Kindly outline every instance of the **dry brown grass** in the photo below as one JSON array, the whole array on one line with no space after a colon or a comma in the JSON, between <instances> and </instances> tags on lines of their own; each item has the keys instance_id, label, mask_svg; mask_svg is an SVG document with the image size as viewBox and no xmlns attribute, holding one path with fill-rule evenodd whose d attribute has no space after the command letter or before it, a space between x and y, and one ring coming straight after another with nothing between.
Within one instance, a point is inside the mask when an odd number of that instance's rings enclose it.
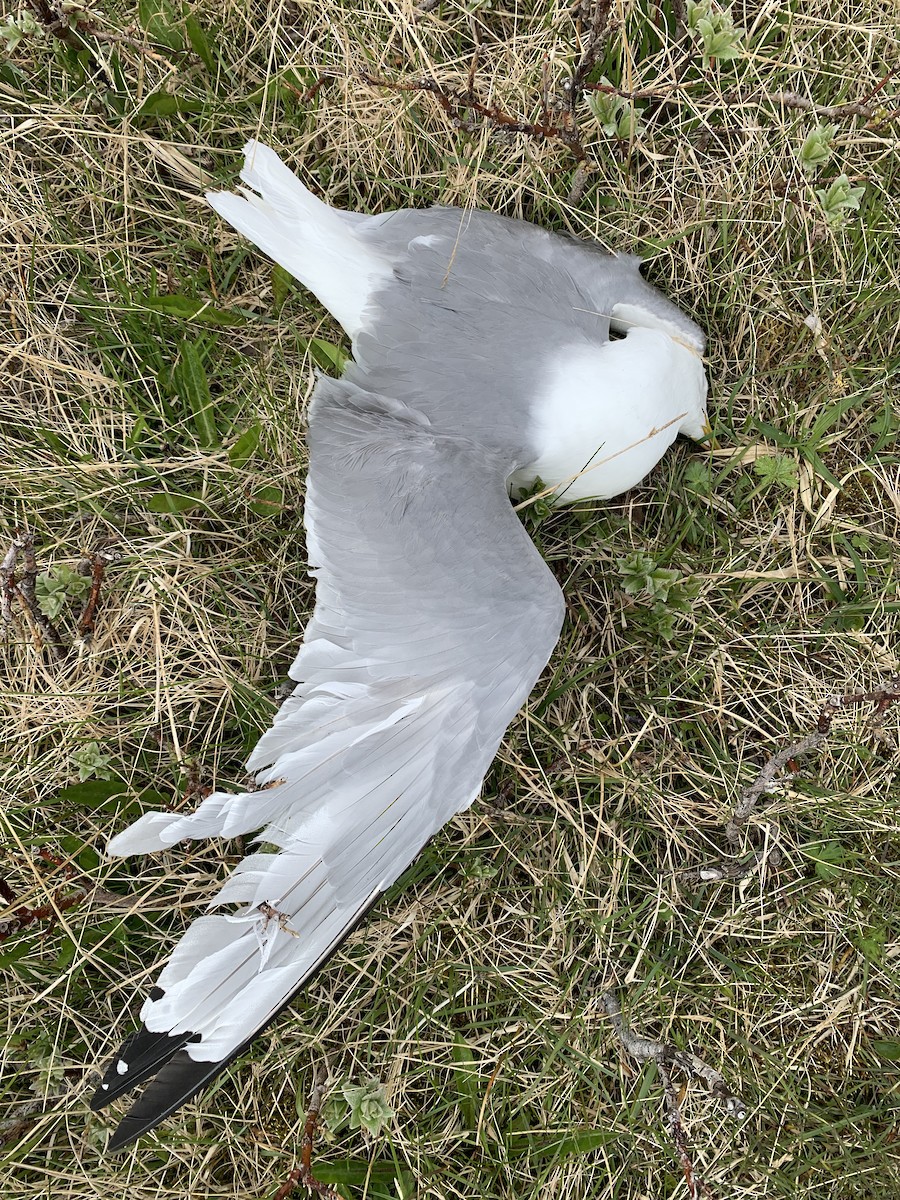
<instances>
[{"instance_id":1,"label":"dry brown grass","mask_svg":"<svg viewBox=\"0 0 900 1200\"><path fill-rule=\"evenodd\" d=\"M4 1148L7 1198L271 1196L294 1162L312 1065L327 1062L336 1077L382 1079L396 1118L371 1145L345 1127L319 1149L320 1174L344 1162L353 1195L655 1197L684 1195L652 1072L622 1060L606 1017L592 1004L598 973L619 979L633 1024L697 1049L743 1091L752 1116L735 1131L693 1086L682 1101L697 1164L717 1197L888 1196L900 1191L895 1135L900 1018L896 715L876 740L854 713L772 801L784 863L776 875L692 893L677 886L676 871L718 855L728 809L769 753L808 729L828 693L872 686L898 667L897 551L900 503L896 119L840 119L831 160L810 183L797 161L814 116L766 98L785 89L827 106L866 98L899 59L893 5L834 0L814 12L777 3L735 10L748 55L705 71L683 42L654 31L655 6L618 3L601 70L625 89L653 89L669 102L644 106L645 131L627 145L606 140L579 109L595 170L580 202L567 204L575 162L559 143L454 132L434 98L362 85L358 70L464 88L478 31L478 98L528 122L539 118L542 62L557 90L578 56L572 12L565 4L443 5L419 18L409 3L198 5L184 10L208 32L208 61L189 48L182 19L162 0L158 19L114 3L81 19L83 46L30 35L1 69L2 379L0 394L0 555L19 525L34 531L42 570L116 539L93 645L75 646L76 602L59 619L72 652L60 667L23 630L4 646L2 741L4 876L21 905L40 906L75 884L37 855L42 846L134 905L81 904L0 944L7 1048L1 1086L14 1127ZM339 338L323 312L223 227L197 197L205 179L229 179L248 134L270 139L331 202L373 210L434 202L480 205L653 255L650 274L707 328L719 450L706 458L684 446L622 503L527 520L567 591L571 615L557 654L489 777L483 803L453 823L312 987L241 1065L131 1154L103 1158L104 1121L86 1114L93 1072L131 1028L137 1000L179 930L207 901L237 847L202 847L127 864L105 862L101 847L129 804L180 803L192 763L201 780L236 781L313 603L299 533L304 461L302 414L314 378L306 338ZM649 597L627 597L619 563L640 550L692 580L697 594L666 643ZM219 444L205 445L167 378L183 338L197 340L219 408ZM844 227L826 227L815 192L843 172L867 193ZM80 789L74 755L94 741L109 753L119 795ZM192 296L242 318L219 328L161 312L153 296ZM237 437L258 424L260 449L244 462L228 459ZM159 511L166 493L197 497L181 514ZM871 103L896 110L900 89L891 78ZM314 99L297 99L321 75Z\"/></svg>"}]
</instances>

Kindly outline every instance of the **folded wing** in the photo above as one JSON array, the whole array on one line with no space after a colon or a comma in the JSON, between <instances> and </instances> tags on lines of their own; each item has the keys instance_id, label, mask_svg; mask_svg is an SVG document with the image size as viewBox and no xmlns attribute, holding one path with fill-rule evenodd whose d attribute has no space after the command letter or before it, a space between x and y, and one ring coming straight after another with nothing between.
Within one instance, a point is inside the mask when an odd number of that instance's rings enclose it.
<instances>
[{"instance_id":1,"label":"folded wing","mask_svg":"<svg viewBox=\"0 0 900 1200\"><path fill-rule=\"evenodd\" d=\"M309 557L317 583L316 609L291 672L296 688L248 760L258 791L211 794L192 814L148 813L109 843L112 854L145 853L191 838L230 837L257 831L265 848L240 862L212 904L223 911L201 917L188 929L142 1009L143 1026L109 1067L91 1105L97 1108L155 1075L110 1143L119 1147L157 1124L220 1071L315 973L363 914L449 818L473 802L507 726L531 690L557 640L564 610L560 590L509 505L505 480L515 464L464 439L436 432L416 409L341 381L322 379L314 397L309 431L310 463L305 517Z\"/></svg>"}]
</instances>

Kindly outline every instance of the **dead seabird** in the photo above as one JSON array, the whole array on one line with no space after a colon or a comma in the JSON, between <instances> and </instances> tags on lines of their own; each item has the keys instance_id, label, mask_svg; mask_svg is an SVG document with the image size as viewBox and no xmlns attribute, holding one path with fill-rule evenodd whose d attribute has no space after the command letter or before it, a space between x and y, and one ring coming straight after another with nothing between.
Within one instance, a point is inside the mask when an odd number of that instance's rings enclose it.
<instances>
[{"instance_id":1,"label":"dead seabird","mask_svg":"<svg viewBox=\"0 0 900 1200\"><path fill-rule=\"evenodd\" d=\"M196 919L175 949L141 1009L143 1028L128 1040L107 1070L91 1105L97 1109L152 1078L109 1142L117 1149L155 1126L222 1070L316 972L360 918L450 817L473 803L507 727L548 661L563 622L563 595L510 506L509 490L544 481L557 503L616 495L641 481L680 432L699 439L707 430L703 332L639 276L639 261L487 212L440 208L367 215L336 211L313 196L270 148L252 141L245 148L242 194L210 193L213 209L310 289L340 322L352 340L353 358L340 379L320 378L310 406L305 524L317 604L290 674L297 686L247 761L258 790L210 794L193 813L148 812L108 844L111 855L145 854L190 839L256 834L278 852L250 854L235 869L211 905L238 908Z\"/></svg>"}]
</instances>

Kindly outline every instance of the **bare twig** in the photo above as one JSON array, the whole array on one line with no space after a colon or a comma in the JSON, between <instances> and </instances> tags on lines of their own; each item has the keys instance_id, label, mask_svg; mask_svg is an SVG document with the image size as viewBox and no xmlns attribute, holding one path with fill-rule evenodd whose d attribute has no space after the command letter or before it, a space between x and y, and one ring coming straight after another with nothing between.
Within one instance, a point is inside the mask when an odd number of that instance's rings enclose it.
<instances>
[{"instance_id":1,"label":"bare twig","mask_svg":"<svg viewBox=\"0 0 900 1200\"><path fill-rule=\"evenodd\" d=\"M5 879L0 879L0 900L13 909L9 915L0 919L0 941L6 940L31 924L47 921L52 925L62 913L71 909L88 898L118 907L131 907L131 901L92 883L83 885L65 896L61 887L52 895L51 903L33 908L17 904L15 893ZM61 868L67 881L72 879L76 873L70 863L58 857L45 848L41 848L39 852L41 858L52 865Z\"/></svg>"},{"instance_id":2,"label":"bare twig","mask_svg":"<svg viewBox=\"0 0 900 1200\"><path fill-rule=\"evenodd\" d=\"M707 1184L696 1174L690 1154L688 1141L682 1120L678 1096L671 1077L672 1068L677 1068L689 1075L697 1076L709 1084L711 1093L724 1107L726 1112L735 1120L744 1120L747 1114L746 1106L740 1097L729 1089L723 1076L693 1053L679 1050L674 1046L635 1034L624 1022L620 1003L613 989L606 989L602 995L602 1000L624 1051L638 1061L652 1061L656 1063L663 1085L666 1104L668 1128L678 1153L689 1195L694 1200L713 1200L713 1194Z\"/></svg>"},{"instance_id":3,"label":"bare twig","mask_svg":"<svg viewBox=\"0 0 900 1200\"><path fill-rule=\"evenodd\" d=\"M893 119L898 115L896 110L889 111L871 103L874 98L896 73L895 67L884 76L877 86L861 100L834 106L819 105L797 93L784 91L743 93L736 91L719 98L721 106L731 108L741 105L776 104L789 109L812 112L817 115L834 121L859 116L877 124ZM688 91L696 92L703 84L699 81L672 84L664 92L651 88L631 90L604 83L581 83L582 91L594 91L615 96L628 101L654 101L660 104L667 104L677 101L679 94Z\"/></svg>"},{"instance_id":4,"label":"bare twig","mask_svg":"<svg viewBox=\"0 0 900 1200\"><path fill-rule=\"evenodd\" d=\"M22 906L16 907L11 915L0 920L0 941L6 940L24 928L36 922L48 921L52 924L60 914L72 908L86 898L94 889L81 888L65 897L57 895L51 904L33 908ZM0 897L8 904L15 904L14 894L5 882L0 881Z\"/></svg>"},{"instance_id":5,"label":"bare twig","mask_svg":"<svg viewBox=\"0 0 900 1200\"><path fill-rule=\"evenodd\" d=\"M792 109L810 111L819 116L834 120L855 116L863 117L869 120L876 119L879 123L891 118L895 114L886 112L879 113L877 108L866 102L851 102L835 106L819 105L797 93L781 91L765 93L763 98L772 102ZM882 82L876 92L888 81L889 75Z\"/></svg>"},{"instance_id":6,"label":"bare twig","mask_svg":"<svg viewBox=\"0 0 900 1200\"><path fill-rule=\"evenodd\" d=\"M480 37L476 24L473 28L473 33L475 40L475 45L467 78L467 82L464 94L467 101L470 105L476 103L475 90L475 84L476 76L479 64L479 59L481 48Z\"/></svg>"},{"instance_id":7,"label":"bare twig","mask_svg":"<svg viewBox=\"0 0 900 1200\"><path fill-rule=\"evenodd\" d=\"M15 538L0 565L0 638L6 639L14 624L12 602L14 575L18 552L17 542Z\"/></svg>"},{"instance_id":8,"label":"bare twig","mask_svg":"<svg viewBox=\"0 0 900 1200\"><path fill-rule=\"evenodd\" d=\"M775 754L759 772L754 781L742 791L725 828L726 839L732 848L740 847L743 832L763 796L776 791L787 764L820 745L826 735L816 731Z\"/></svg>"},{"instance_id":9,"label":"bare twig","mask_svg":"<svg viewBox=\"0 0 900 1200\"><path fill-rule=\"evenodd\" d=\"M312 1155L324 1091L323 1081L317 1074L310 1096L301 1145L301 1157L300 1164L292 1170L284 1184L280 1187L273 1200L286 1200L297 1185L302 1184L311 1192L327 1200L343 1200L338 1192L315 1178L312 1166Z\"/></svg>"},{"instance_id":10,"label":"bare twig","mask_svg":"<svg viewBox=\"0 0 900 1200\"><path fill-rule=\"evenodd\" d=\"M745 829L764 797L777 791L786 771L792 774L798 770L796 760L804 754L821 746L830 735L834 716L843 709L869 704L875 706L866 724L868 729L873 730L879 727L886 712L900 701L900 675L887 679L884 687L872 691L832 695L827 699L818 716L815 730L773 755L749 785L743 789L725 828L727 842L732 852L740 847ZM773 847L767 852L757 851L748 859L726 859L679 873L682 881L689 884L742 880L751 874L765 861L777 868L781 854ZM774 823L770 823L770 833L778 828Z\"/></svg>"},{"instance_id":11,"label":"bare twig","mask_svg":"<svg viewBox=\"0 0 900 1200\"><path fill-rule=\"evenodd\" d=\"M282 80L281 85L294 94L303 104L311 102L316 96L326 82L327 78L326 74L320 74L309 87L303 90L297 88L291 84L286 80Z\"/></svg>"},{"instance_id":12,"label":"bare twig","mask_svg":"<svg viewBox=\"0 0 900 1200\"><path fill-rule=\"evenodd\" d=\"M33 1101L27 1102L19 1106L15 1116L0 1122L0 1146L12 1144L25 1134L35 1123L36 1119L47 1111L50 1105L69 1099L69 1093L60 1093L55 1095L43 1096Z\"/></svg>"},{"instance_id":13,"label":"bare twig","mask_svg":"<svg viewBox=\"0 0 900 1200\"><path fill-rule=\"evenodd\" d=\"M896 65L887 71L878 83L863 99L860 103L865 105L869 103L885 86L896 74L900 69L900 65Z\"/></svg>"},{"instance_id":14,"label":"bare twig","mask_svg":"<svg viewBox=\"0 0 900 1200\"><path fill-rule=\"evenodd\" d=\"M689 1051L680 1050L674 1046L635 1034L625 1023L622 1016L621 1005L613 988L607 988L602 995L602 1001L626 1052L639 1061L663 1061L670 1066L702 1079L707 1083L714 1098L722 1104L727 1114L737 1120L745 1120L747 1113L746 1106L740 1096L730 1090L722 1074Z\"/></svg>"},{"instance_id":15,"label":"bare twig","mask_svg":"<svg viewBox=\"0 0 900 1200\"><path fill-rule=\"evenodd\" d=\"M662 1057L656 1063L663 1086L667 1113L667 1125L678 1155L689 1197L693 1200L701 1200L702 1196L709 1200L714 1200L714 1195L704 1180L696 1174L690 1153L687 1135L682 1121L677 1092L673 1083L668 1065Z\"/></svg>"},{"instance_id":16,"label":"bare twig","mask_svg":"<svg viewBox=\"0 0 900 1200\"><path fill-rule=\"evenodd\" d=\"M567 204L573 207L578 205L583 197L591 176L592 166L588 159L578 164L574 173L566 199Z\"/></svg>"},{"instance_id":17,"label":"bare twig","mask_svg":"<svg viewBox=\"0 0 900 1200\"><path fill-rule=\"evenodd\" d=\"M477 132L479 125L464 114L468 111L484 118L491 131L507 135L521 134L540 140L558 140L580 161L588 156L575 131L563 124L528 122L512 116L496 105L486 105L467 95L466 91L444 88L435 80L426 77L416 81L392 81L381 79L364 72L360 74L363 81L373 86L384 87L395 91L424 92L433 95L450 119L454 127L470 133Z\"/></svg>"},{"instance_id":18,"label":"bare twig","mask_svg":"<svg viewBox=\"0 0 900 1200\"><path fill-rule=\"evenodd\" d=\"M18 538L24 562L24 569L19 586L20 595L24 597L32 617L55 657L62 658L66 652L66 648L60 635L54 624L41 610L36 597L36 582L38 570L34 549L34 540L32 535L25 533Z\"/></svg>"},{"instance_id":19,"label":"bare twig","mask_svg":"<svg viewBox=\"0 0 900 1200\"><path fill-rule=\"evenodd\" d=\"M118 557L117 552L100 550L93 553L87 561L91 577L91 586L88 597L78 622L78 632L85 643L89 644L93 637L95 626L95 619L100 590L107 566Z\"/></svg>"},{"instance_id":20,"label":"bare twig","mask_svg":"<svg viewBox=\"0 0 900 1200\"><path fill-rule=\"evenodd\" d=\"M62 4L52 0L29 0L29 6L35 18L46 33L57 39L94 52L89 40L102 43L127 46L137 51L143 56L159 62L173 70L178 69L169 57L152 49L146 39L142 40L128 34L109 31L100 28L80 10L77 15L77 22L73 20ZM94 53L96 64L111 83L108 66ZM170 54L186 56L191 52L166 46Z\"/></svg>"},{"instance_id":21,"label":"bare twig","mask_svg":"<svg viewBox=\"0 0 900 1200\"><path fill-rule=\"evenodd\" d=\"M586 86L586 80L596 64L607 38L610 22L611 0L594 0L589 5L587 0L579 5L577 22L580 27L585 14L588 31L579 60L570 78L563 86L565 100L560 114L571 137L581 147L581 135L578 123L577 108ZM585 193L595 163L583 150L577 157L578 163L572 179L567 197L567 202L571 207L579 204ZM544 112L549 107L545 99ZM545 81L545 95L548 86Z\"/></svg>"},{"instance_id":22,"label":"bare twig","mask_svg":"<svg viewBox=\"0 0 900 1200\"><path fill-rule=\"evenodd\" d=\"M11 599L15 597L34 632L39 635L37 640L45 646L56 661L61 661L67 653L67 649L54 623L41 612L35 592L35 583L38 572L34 549L34 538L29 532L16 531L10 548L0 565L0 592L2 596L2 621L0 627L4 634L13 621ZM19 553L23 557L23 568L21 577L17 578L15 570Z\"/></svg>"},{"instance_id":23,"label":"bare twig","mask_svg":"<svg viewBox=\"0 0 900 1200\"><path fill-rule=\"evenodd\" d=\"M575 110L585 87L587 78L597 63L607 38L612 0L594 0L579 5L578 26L587 25L587 34L580 57L571 77L564 86L569 111L574 124L575 118Z\"/></svg>"}]
</instances>

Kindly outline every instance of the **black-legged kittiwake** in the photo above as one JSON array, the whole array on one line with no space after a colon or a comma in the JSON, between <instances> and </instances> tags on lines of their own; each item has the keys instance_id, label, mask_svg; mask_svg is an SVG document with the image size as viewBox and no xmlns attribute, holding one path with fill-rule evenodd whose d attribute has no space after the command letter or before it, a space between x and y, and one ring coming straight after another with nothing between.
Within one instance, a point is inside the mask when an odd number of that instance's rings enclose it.
<instances>
[{"instance_id":1,"label":"black-legged kittiwake","mask_svg":"<svg viewBox=\"0 0 900 1200\"><path fill-rule=\"evenodd\" d=\"M254 141L245 146L242 194L210 193L214 210L306 286L339 321L351 339L353 358L339 379L319 378L310 406L305 524L317 604L290 675L297 685L248 759L257 790L209 795L194 812L148 812L108 844L112 855L146 854L186 840L254 834L277 851L253 853L238 865L212 903L225 910L196 919L177 946L140 1011L143 1025L114 1058L93 1100L95 1109L151 1079L112 1137L113 1149L151 1129L216 1075L302 987L445 822L474 801L507 727L531 690L556 644L564 614L563 594L512 509L508 492L543 480L558 503L616 495L641 481L680 432L699 439L707 430L703 331L639 276L639 260L487 212L438 207L370 215L337 211L314 197L271 149Z\"/></svg>"}]
</instances>

